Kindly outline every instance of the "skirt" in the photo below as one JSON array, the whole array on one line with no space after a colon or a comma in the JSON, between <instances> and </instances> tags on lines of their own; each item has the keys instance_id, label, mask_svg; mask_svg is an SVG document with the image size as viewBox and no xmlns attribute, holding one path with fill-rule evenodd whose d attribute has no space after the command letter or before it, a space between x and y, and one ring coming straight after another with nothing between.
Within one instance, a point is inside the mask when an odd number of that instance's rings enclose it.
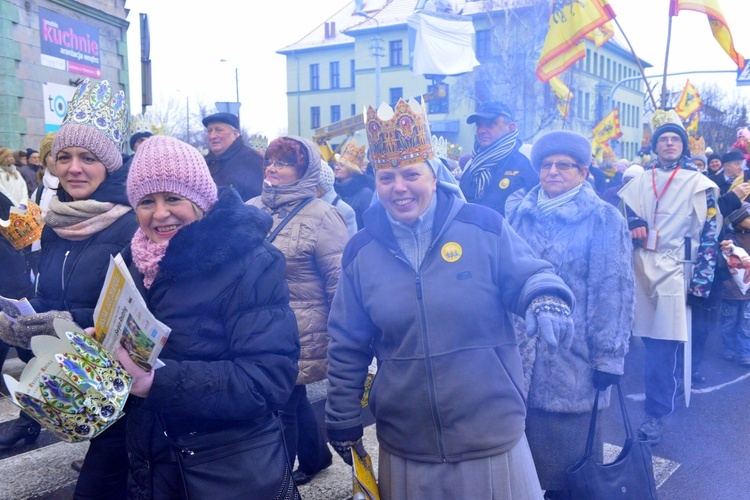
<instances>
[{"instance_id":1,"label":"skirt","mask_svg":"<svg viewBox=\"0 0 750 500\"><path fill-rule=\"evenodd\" d=\"M509 452L489 457L452 463L433 463L413 461L389 453L381 447L379 451L379 489L381 500L462 498L471 499L513 500L542 499L542 493L527 440L524 435Z\"/></svg>"},{"instance_id":2,"label":"skirt","mask_svg":"<svg viewBox=\"0 0 750 500\"><path fill-rule=\"evenodd\" d=\"M535 409L527 409L526 433L540 483L544 490L568 490L566 470L576 463L584 454L591 416L591 412L583 413L556 413ZM603 457L603 446L601 432L601 425L597 425L595 435L593 456L598 463L602 463Z\"/></svg>"}]
</instances>

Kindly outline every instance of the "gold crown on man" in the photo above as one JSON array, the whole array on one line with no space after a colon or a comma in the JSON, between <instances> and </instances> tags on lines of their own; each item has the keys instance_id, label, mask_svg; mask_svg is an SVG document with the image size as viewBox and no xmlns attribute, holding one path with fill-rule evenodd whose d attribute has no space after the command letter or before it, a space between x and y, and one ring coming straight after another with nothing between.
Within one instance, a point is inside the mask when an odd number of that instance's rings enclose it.
<instances>
[{"instance_id":1,"label":"gold crown on man","mask_svg":"<svg viewBox=\"0 0 750 500\"><path fill-rule=\"evenodd\" d=\"M385 103L381 104L377 111L371 106L367 109L365 116L366 129L370 152L370 159L375 169L396 168L426 161L435 157L426 112L426 108L413 98L408 101L400 99L394 109Z\"/></svg>"},{"instance_id":2,"label":"gold crown on man","mask_svg":"<svg viewBox=\"0 0 750 500\"><path fill-rule=\"evenodd\" d=\"M652 131L656 130L660 127L669 123L677 125L684 130L684 125L681 119L673 109L668 110L658 109L654 113L652 120Z\"/></svg>"},{"instance_id":3,"label":"gold crown on man","mask_svg":"<svg viewBox=\"0 0 750 500\"><path fill-rule=\"evenodd\" d=\"M31 244L40 238L44 225L41 208L31 201L27 201L25 205L11 208L8 221L0 220L0 232L13 246L16 250L20 250Z\"/></svg>"},{"instance_id":4,"label":"gold crown on man","mask_svg":"<svg viewBox=\"0 0 750 500\"><path fill-rule=\"evenodd\" d=\"M346 145L337 162L344 164L347 168L353 168L361 172L366 160L366 147L357 145L356 139L352 138Z\"/></svg>"}]
</instances>

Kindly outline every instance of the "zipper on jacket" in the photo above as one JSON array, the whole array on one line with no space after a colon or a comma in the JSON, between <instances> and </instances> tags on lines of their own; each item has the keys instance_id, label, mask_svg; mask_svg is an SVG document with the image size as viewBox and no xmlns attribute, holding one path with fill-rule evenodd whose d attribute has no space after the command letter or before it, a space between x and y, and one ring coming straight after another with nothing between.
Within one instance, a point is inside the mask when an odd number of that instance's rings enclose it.
<instances>
[{"instance_id":1,"label":"zipper on jacket","mask_svg":"<svg viewBox=\"0 0 750 500\"><path fill-rule=\"evenodd\" d=\"M428 347L428 342L426 328L426 317L422 296L422 290L421 275L417 272L416 283L416 289L420 319L420 330L422 338L425 357L425 362L427 373L428 392L433 416L433 420L438 434L437 443L442 461L447 462L444 444L444 435L442 425L439 415L437 404L437 399L434 381L433 370L431 359Z\"/></svg>"},{"instance_id":2,"label":"zipper on jacket","mask_svg":"<svg viewBox=\"0 0 750 500\"><path fill-rule=\"evenodd\" d=\"M64 293L65 290L65 269L68 256L71 250L67 250L65 253L61 271L61 288Z\"/></svg>"}]
</instances>

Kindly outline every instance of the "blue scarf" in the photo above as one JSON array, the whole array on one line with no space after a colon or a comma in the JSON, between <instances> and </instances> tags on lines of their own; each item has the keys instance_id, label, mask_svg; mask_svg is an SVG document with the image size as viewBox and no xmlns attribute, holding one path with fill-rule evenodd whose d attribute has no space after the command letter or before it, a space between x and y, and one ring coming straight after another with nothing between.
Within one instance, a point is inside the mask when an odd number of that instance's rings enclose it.
<instances>
[{"instance_id":1,"label":"blue scarf","mask_svg":"<svg viewBox=\"0 0 750 500\"><path fill-rule=\"evenodd\" d=\"M481 199L487 186L489 185L492 175L491 169L499 162L511 154L516 147L518 132L517 130L513 130L498 139L487 147L481 148L475 140L471 161L468 166L468 173L472 176L472 180L475 185L475 199Z\"/></svg>"},{"instance_id":2,"label":"blue scarf","mask_svg":"<svg viewBox=\"0 0 750 500\"><path fill-rule=\"evenodd\" d=\"M544 189L540 189L538 195L537 207L543 216L547 216L558 209L561 206L571 201L579 192L583 184L579 184L578 186L554 198L549 198Z\"/></svg>"}]
</instances>

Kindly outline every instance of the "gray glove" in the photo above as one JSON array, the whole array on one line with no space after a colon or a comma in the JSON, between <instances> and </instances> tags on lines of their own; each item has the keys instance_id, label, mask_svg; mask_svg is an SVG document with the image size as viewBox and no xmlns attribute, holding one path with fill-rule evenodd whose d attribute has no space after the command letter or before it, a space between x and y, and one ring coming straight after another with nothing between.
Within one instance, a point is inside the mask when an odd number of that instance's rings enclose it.
<instances>
[{"instance_id":1,"label":"gray glove","mask_svg":"<svg viewBox=\"0 0 750 500\"><path fill-rule=\"evenodd\" d=\"M13 324L4 314L0 318L0 338L10 345L27 349L30 347L31 338L38 335L55 335L53 324L54 319L59 318L71 321L73 320L72 315L66 311L51 311L47 312L16 317L17 323ZM10 322L10 328L7 327Z\"/></svg>"},{"instance_id":2,"label":"gray glove","mask_svg":"<svg viewBox=\"0 0 750 500\"><path fill-rule=\"evenodd\" d=\"M554 296L543 295L534 299L527 309L525 317L527 336L533 336L538 332L539 336L548 344L551 352L555 352L559 345L568 350L572 344L574 333L574 327L569 306L562 300Z\"/></svg>"}]
</instances>

